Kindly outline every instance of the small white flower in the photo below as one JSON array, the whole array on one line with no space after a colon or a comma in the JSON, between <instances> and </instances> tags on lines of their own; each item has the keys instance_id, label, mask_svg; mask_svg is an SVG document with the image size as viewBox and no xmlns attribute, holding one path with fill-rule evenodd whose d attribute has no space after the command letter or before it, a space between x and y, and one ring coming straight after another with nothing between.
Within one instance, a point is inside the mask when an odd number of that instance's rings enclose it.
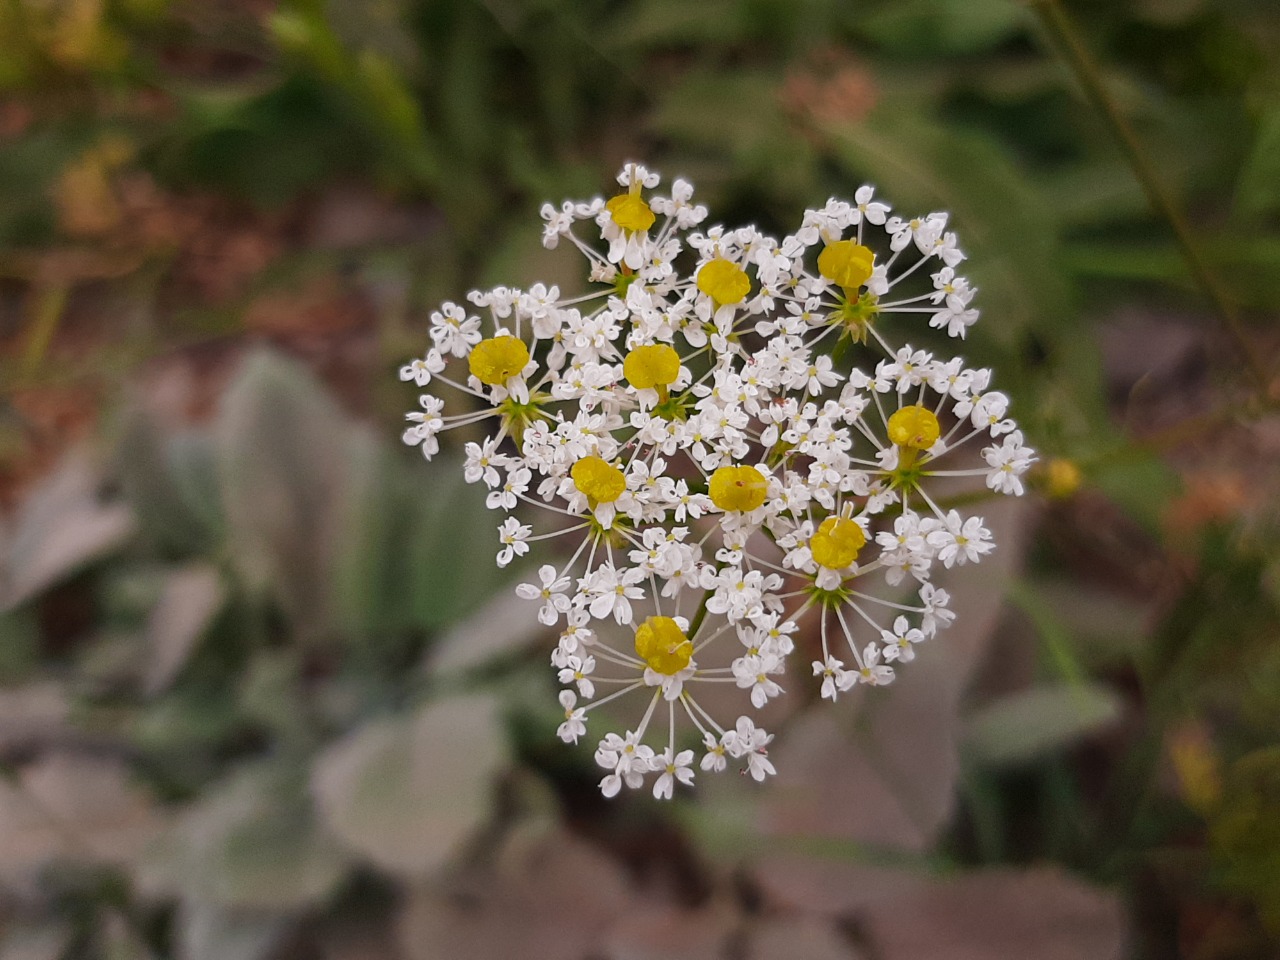
<instances>
[{"instance_id":1,"label":"small white flower","mask_svg":"<svg viewBox=\"0 0 1280 960\"><path fill-rule=\"evenodd\" d=\"M655 759L653 768L661 772L653 787L653 796L657 799L672 799L674 785L677 781L683 784L693 784L694 772L691 765L694 755L693 750L685 750L675 754L669 746L664 752Z\"/></svg>"},{"instance_id":2,"label":"small white flower","mask_svg":"<svg viewBox=\"0 0 1280 960\"><path fill-rule=\"evenodd\" d=\"M882 686L891 683L895 677L893 668L879 663L881 656L881 649L874 643L868 643L863 652L863 665L857 672L858 679L863 683L874 686Z\"/></svg>"},{"instance_id":3,"label":"small white flower","mask_svg":"<svg viewBox=\"0 0 1280 960\"><path fill-rule=\"evenodd\" d=\"M726 766L726 749L724 743L716 738L711 732L704 733L703 745L706 751L700 763L700 768L705 772L722 772Z\"/></svg>"},{"instance_id":4,"label":"small white flower","mask_svg":"<svg viewBox=\"0 0 1280 960\"><path fill-rule=\"evenodd\" d=\"M532 528L528 525L520 524L516 518L508 516L498 528L501 543L504 545L497 555L497 563L499 567L505 567L517 556L522 556L528 553L529 545L525 542L532 532Z\"/></svg>"},{"instance_id":5,"label":"small white flower","mask_svg":"<svg viewBox=\"0 0 1280 960\"><path fill-rule=\"evenodd\" d=\"M927 535L926 540L937 552L937 557L947 569L956 564L962 565L968 562L976 562L994 548L989 531L982 524L982 517L962 518L958 511L952 510L946 515L945 523Z\"/></svg>"},{"instance_id":6,"label":"small white flower","mask_svg":"<svg viewBox=\"0 0 1280 960\"><path fill-rule=\"evenodd\" d=\"M858 678L857 674L845 670L842 660L829 656L823 661L813 661L812 666L814 676L822 676L821 698L836 701L839 692L847 692L856 683Z\"/></svg>"},{"instance_id":7,"label":"small white flower","mask_svg":"<svg viewBox=\"0 0 1280 960\"><path fill-rule=\"evenodd\" d=\"M576 744L579 737L585 734L586 728L585 709L576 706L576 696L572 690L562 690L559 695L559 701L564 711L564 720L557 729L557 735L563 742Z\"/></svg>"},{"instance_id":8,"label":"small white flower","mask_svg":"<svg viewBox=\"0 0 1280 960\"><path fill-rule=\"evenodd\" d=\"M446 365L445 361L438 349L430 349L423 358L414 360L400 369L399 376L402 381L412 380L419 387L423 387L429 384L433 376L443 371Z\"/></svg>"},{"instance_id":9,"label":"small white flower","mask_svg":"<svg viewBox=\"0 0 1280 960\"><path fill-rule=\"evenodd\" d=\"M881 630L881 639L885 646L883 654L886 661L910 662L915 656L913 645L926 639L924 633L919 628L911 628L906 616L899 616L895 620L892 630Z\"/></svg>"},{"instance_id":10,"label":"small white flower","mask_svg":"<svg viewBox=\"0 0 1280 960\"><path fill-rule=\"evenodd\" d=\"M594 696L594 684L590 678L595 669L596 662L593 656L580 657L570 654L565 660L564 666L560 670L558 676L560 684L576 684L579 694L585 698L590 699Z\"/></svg>"},{"instance_id":11,"label":"small white flower","mask_svg":"<svg viewBox=\"0 0 1280 960\"><path fill-rule=\"evenodd\" d=\"M568 612L572 602L565 592L570 584L568 576L558 576L555 567L546 563L538 569L539 585L527 583L519 584L516 588L517 595L523 599L541 600L542 604L537 614L539 622L545 625L554 625L560 617Z\"/></svg>"},{"instance_id":12,"label":"small white flower","mask_svg":"<svg viewBox=\"0 0 1280 960\"><path fill-rule=\"evenodd\" d=\"M726 749L731 756L737 759L746 759L747 765L746 772L757 781L763 781L765 777L776 773L774 766L768 759L766 747L774 737L761 728L757 728L752 720L744 715L738 719L734 730L726 732L723 739Z\"/></svg>"}]
</instances>

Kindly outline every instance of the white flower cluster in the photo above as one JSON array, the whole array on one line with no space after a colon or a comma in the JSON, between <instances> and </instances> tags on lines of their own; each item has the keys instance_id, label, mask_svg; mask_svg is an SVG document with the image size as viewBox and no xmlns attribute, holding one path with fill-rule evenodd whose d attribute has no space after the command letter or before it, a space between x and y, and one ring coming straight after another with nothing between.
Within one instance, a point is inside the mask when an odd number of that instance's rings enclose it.
<instances>
[{"instance_id":1,"label":"white flower cluster","mask_svg":"<svg viewBox=\"0 0 1280 960\"><path fill-rule=\"evenodd\" d=\"M799 230L779 241L750 227L698 229L708 214L682 179L660 196L658 176L632 163L618 177L622 190L610 199L543 207L545 246L571 243L588 259L591 293L565 298L555 286L471 292L470 307L449 303L431 316L430 349L400 372L420 387L439 385L461 411L445 416L443 399L424 394L403 439L433 457L441 430L483 422L494 424L484 441L466 443L465 480L487 487L487 506L502 513L497 564L564 542L516 592L535 603L538 620L563 630L550 659L563 688L560 738L577 743L594 711L631 695L641 701L629 730L605 733L595 752L605 796L649 782L660 799L694 778L695 752L681 745L701 741L701 771L722 771L732 762L758 781L775 772L766 751L772 737L746 714L720 722L695 696L711 684L731 685L756 710L782 694L788 662L811 634L812 680L831 701L859 684L882 685L952 618L946 592L929 582L933 569L979 561L994 545L982 518L950 507L937 485L956 487L955 477L981 477L995 493L1022 494L1021 477L1034 460L989 372L889 339L909 335L916 313L946 336L962 338L977 318L971 286L955 270L964 258L944 214L901 220L867 188L805 214ZM593 243L574 232L585 221L595 225ZM859 352L879 356L866 370L853 361Z\"/></svg>"}]
</instances>

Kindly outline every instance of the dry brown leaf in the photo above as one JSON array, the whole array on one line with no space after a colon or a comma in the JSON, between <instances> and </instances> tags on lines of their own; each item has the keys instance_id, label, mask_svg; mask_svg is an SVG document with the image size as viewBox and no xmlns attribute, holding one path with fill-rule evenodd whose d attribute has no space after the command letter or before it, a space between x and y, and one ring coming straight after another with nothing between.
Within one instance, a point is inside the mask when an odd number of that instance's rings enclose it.
<instances>
[{"instance_id":1,"label":"dry brown leaf","mask_svg":"<svg viewBox=\"0 0 1280 960\"><path fill-rule=\"evenodd\" d=\"M346 847L384 869L415 879L429 875L447 862L488 816L490 792L496 775L506 764L505 741L493 699L472 695L432 702L414 716L370 723L326 750L313 767L312 789L325 824Z\"/></svg>"},{"instance_id":2,"label":"dry brown leaf","mask_svg":"<svg viewBox=\"0 0 1280 960\"><path fill-rule=\"evenodd\" d=\"M771 908L842 919L854 924L867 941L869 953L884 960L1116 960L1125 955L1126 923L1122 905L1117 896L1087 885L1057 868L976 870L941 879L910 871L796 856L770 858L758 864L753 874Z\"/></svg>"},{"instance_id":3,"label":"dry brown leaf","mask_svg":"<svg viewBox=\"0 0 1280 960\"><path fill-rule=\"evenodd\" d=\"M538 605L516 596L512 588L507 588L473 615L447 632L433 650L428 667L435 673L451 673L468 670L491 660L522 649L550 633L549 628L538 623L534 614Z\"/></svg>"},{"instance_id":4,"label":"dry brown leaf","mask_svg":"<svg viewBox=\"0 0 1280 960\"><path fill-rule=\"evenodd\" d=\"M163 821L149 794L132 782L124 763L113 759L58 753L48 754L22 770L17 783L0 783L0 869L0 878L20 881L30 872L62 857L96 863L127 864L133 862L163 827Z\"/></svg>"},{"instance_id":5,"label":"dry brown leaf","mask_svg":"<svg viewBox=\"0 0 1280 960\"><path fill-rule=\"evenodd\" d=\"M401 948L408 960L573 960L600 955L600 947L610 926L629 903L629 890L619 867L592 846L565 831L556 830L514 856L496 876L478 878L465 888L446 893L435 887L420 886L409 896L399 926Z\"/></svg>"},{"instance_id":6,"label":"dry brown leaf","mask_svg":"<svg viewBox=\"0 0 1280 960\"><path fill-rule=\"evenodd\" d=\"M796 918L768 919L752 932L746 954L748 960L858 960L862 957L839 933L832 923L810 917Z\"/></svg>"},{"instance_id":7,"label":"dry brown leaf","mask_svg":"<svg viewBox=\"0 0 1280 960\"><path fill-rule=\"evenodd\" d=\"M714 904L695 910L683 909L669 904L632 904L626 909L606 935L603 954L611 960L717 960L728 957L731 937L741 921L737 911L727 904Z\"/></svg>"},{"instance_id":8,"label":"dry brown leaf","mask_svg":"<svg viewBox=\"0 0 1280 960\"><path fill-rule=\"evenodd\" d=\"M97 558L121 545L133 532L135 524L132 512L123 504L103 504L95 494L98 477L83 456L71 456L44 484L31 494L20 510L0 568L0 610L14 608Z\"/></svg>"},{"instance_id":9,"label":"dry brown leaf","mask_svg":"<svg viewBox=\"0 0 1280 960\"><path fill-rule=\"evenodd\" d=\"M59 960L64 956L73 935L70 925L62 923L31 924L6 922L0 935L0 960Z\"/></svg>"},{"instance_id":10,"label":"dry brown leaf","mask_svg":"<svg viewBox=\"0 0 1280 960\"><path fill-rule=\"evenodd\" d=\"M69 708L65 693L59 684L52 682L40 682L23 687L0 690L0 754L26 749L44 740L51 739L63 731Z\"/></svg>"},{"instance_id":11,"label":"dry brown leaf","mask_svg":"<svg viewBox=\"0 0 1280 960\"><path fill-rule=\"evenodd\" d=\"M256 299L245 311L245 327L250 330L281 337L309 337L330 335L372 325L373 317L368 303L353 290L345 289L334 275L322 275L310 279L298 288L273 290Z\"/></svg>"},{"instance_id":12,"label":"dry brown leaf","mask_svg":"<svg viewBox=\"0 0 1280 960\"><path fill-rule=\"evenodd\" d=\"M172 572L167 575L158 600L149 615L147 625L148 659L143 678L143 690L149 696L153 696L166 688L181 670L202 634L222 604L225 593L218 570L210 564L196 563Z\"/></svg>"}]
</instances>

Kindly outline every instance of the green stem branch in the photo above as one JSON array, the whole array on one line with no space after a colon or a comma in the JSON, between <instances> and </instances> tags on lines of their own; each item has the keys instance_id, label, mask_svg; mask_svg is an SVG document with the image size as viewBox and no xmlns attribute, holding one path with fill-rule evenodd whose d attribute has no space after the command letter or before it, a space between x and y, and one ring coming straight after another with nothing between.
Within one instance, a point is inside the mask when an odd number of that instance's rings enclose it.
<instances>
[{"instance_id":1,"label":"green stem branch","mask_svg":"<svg viewBox=\"0 0 1280 960\"><path fill-rule=\"evenodd\" d=\"M1100 70L1059 0L1029 0L1031 6L1048 31L1091 104L1102 116L1122 149L1150 204L1168 224L1193 278L1215 307L1260 396L1268 398L1271 378L1246 332L1237 310L1200 252L1185 218L1169 190L1159 176L1131 125L1107 90Z\"/></svg>"}]
</instances>

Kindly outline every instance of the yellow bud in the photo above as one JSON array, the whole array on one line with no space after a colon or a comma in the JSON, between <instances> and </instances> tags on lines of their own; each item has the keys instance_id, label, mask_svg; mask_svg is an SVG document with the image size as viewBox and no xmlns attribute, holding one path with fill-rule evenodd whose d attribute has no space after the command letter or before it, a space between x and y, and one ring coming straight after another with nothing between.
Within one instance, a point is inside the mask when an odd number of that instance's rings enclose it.
<instances>
[{"instance_id":1,"label":"yellow bud","mask_svg":"<svg viewBox=\"0 0 1280 960\"><path fill-rule=\"evenodd\" d=\"M625 193L614 196L605 205L615 223L626 231L639 232L647 230L655 221L656 217L649 205L637 194Z\"/></svg>"},{"instance_id":2,"label":"yellow bud","mask_svg":"<svg viewBox=\"0 0 1280 960\"><path fill-rule=\"evenodd\" d=\"M653 389L659 386L668 386L676 380L679 374L680 360L676 350L668 344L655 344L636 347L625 356L623 367L625 376L629 383L637 389Z\"/></svg>"},{"instance_id":3,"label":"yellow bud","mask_svg":"<svg viewBox=\"0 0 1280 960\"><path fill-rule=\"evenodd\" d=\"M896 445L914 450L928 450L940 437L940 426L937 417L926 408L916 405L909 405L899 409L888 420L888 438Z\"/></svg>"},{"instance_id":4,"label":"yellow bud","mask_svg":"<svg viewBox=\"0 0 1280 960\"><path fill-rule=\"evenodd\" d=\"M635 633L635 651L655 672L667 675L673 675L689 666L694 646L673 618L661 616L651 616L641 623Z\"/></svg>"},{"instance_id":5,"label":"yellow bud","mask_svg":"<svg viewBox=\"0 0 1280 960\"><path fill-rule=\"evenodd\" d=\"M1049 497L1055 499L1064 499L1073 495L1079 488L1083 481L1083 476L1079 467L1074 461L1064 458L1054 458L1046 465L1044 478L1045 494Z\"/></svg>"},{"instance_id":6,"label":"yellow bud","mask_svg":"<svg viewBox=\"0 0 1280 960\"><path fill-rule=\"evenodd\" d=\"M1167 737L1169 756L1183 796L1189 806L1202 815L1211 815L1220 803L1223 791L1221 761L1213 743L1202 725L1189 721L1171 730Z\"/></svg>"},{"instance_id":7,"label":"yellow bud","mask_svg":"<svg viewBox=\"0 0 1280 960\"><path fill-rule=\"evenodd\" d=\"M709 494L714 504L723 510L748 512L761 506L766 499L768 483L766 478L757 468L750 466L723 466L714 471L709 481Z\"/></svg>"},{"instance_id":8,"label":"yellow bud","mask_svg":"<svg viewBox=\"0 0 1280 960\"><path fill-rule=\"evenodd\" d=\"M501 336L483 340L474 347L468 359L470 372L485 385L503 385L510 378L520 373L530 360L529 350L521 340L511 336Z\"/></svg>"},{"instance_id":9,"label":"yellow bud","mask_svg":"<svg viewBox=\"0 0 1280 960\"><path fill-rule=\"evenodd\" d=\"M697 286L699 290L711 297L720 305L735 304L745 299L750 290L750 281L745 271L730 261L722 258L717 258L703 265L697 273Z\"/></svg>"},{"instance_id":10,"label":"yellow bud","mask_svg":"<svg viewBox=\"0 0 1280 960\"><path fill-rule=\"evenodd\" d=\"M575 487L592 501L608 503L617 500L625 490L626 482L623 472L600 457L592 455L576 461L570 471Z\"/></svg>"},{"instance_id":11,"label":"yellow bud","mask_svg":"<svg viewBox=\"0 0 1280 960\"><path fill-rule=\"evenodd\" d=\"M809 545L815 561L820 566L835 570L839 570L849 567L855 560L860 550L866 543L866 537L860 525L853 520L833 515L824 520L810 540Z\"/></svg>"},{"instance_id":12,"label":"yellow bud","mask_svg":"<svg viewBox=\"0 0 1280 960\"><path fill-rule=\"evenodd\" d=\"M827 245L818 256L818 268L821 275L841 287L850 290L854 290L866 283L873 273L874 251L851 240L842 240Z\"/></svg>"}]
</instances>

